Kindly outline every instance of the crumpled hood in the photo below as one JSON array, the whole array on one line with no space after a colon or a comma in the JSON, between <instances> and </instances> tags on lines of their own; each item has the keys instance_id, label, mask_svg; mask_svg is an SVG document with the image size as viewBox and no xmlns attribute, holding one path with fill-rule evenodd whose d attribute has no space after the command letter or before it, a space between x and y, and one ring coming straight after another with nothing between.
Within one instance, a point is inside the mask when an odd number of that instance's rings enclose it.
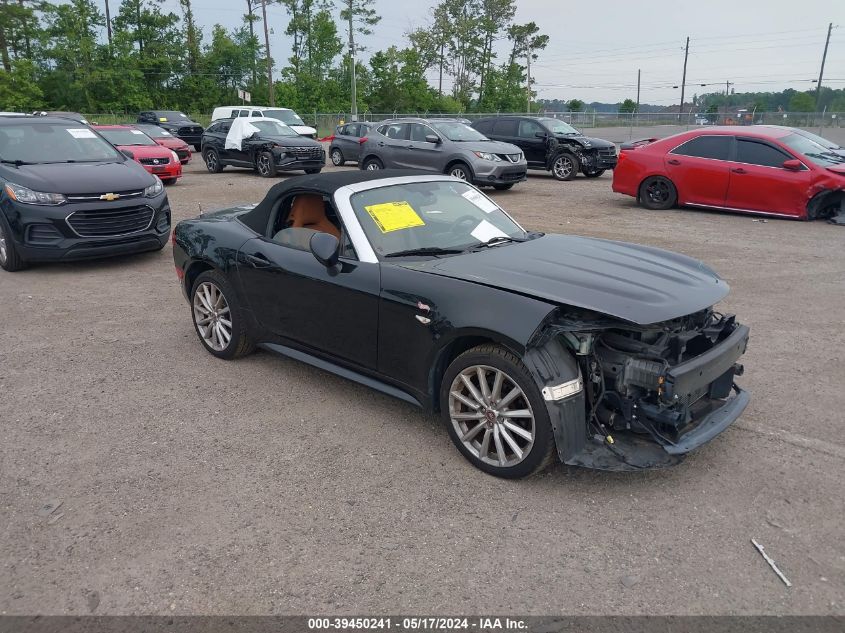
<instances>
[{"instance_id":1,"label":"crumpled hood","mask_svg":"<svg viewBox=\"0 0 845 633\"><path fill-rule=\"evenodd\" d=\"M615 147L615 144L607 140L581 135L566 135L558 134L554 136L558 141L571 140L579 143L583 145L587 142L589 142L591 148L604 148Z\"/></svg>"},{"instance_id":2,"label":"crumpled hood","mask_svg":"<svg viewBox=\"0 0 845 633\"><path fill-rule=\"evenodd\" d=\"M400 265L429 273L461 279L527 295L552 302L591 310L638 324L651 324L687 315L714 305L728 294L729 286L710 268L693 258L651 247L599 239L560 235L548 235L522 243L504 245L465 254L420 262L408 262Z\"/></svg>"},{"instance_id":3,"label":"crumpled hood","mask_svg":"<svg viewBox=\"0 0 845 633\"><path fill-rule=\"evenodd\" d=\"M19 185L41 192L62 193L68 195L129 191L144 189L154 183L154 178L137 162L128 159L124 161L106 162L67 163L13 166L7 165L0 166L0 177Z\"/></svg>"}]
</instances>

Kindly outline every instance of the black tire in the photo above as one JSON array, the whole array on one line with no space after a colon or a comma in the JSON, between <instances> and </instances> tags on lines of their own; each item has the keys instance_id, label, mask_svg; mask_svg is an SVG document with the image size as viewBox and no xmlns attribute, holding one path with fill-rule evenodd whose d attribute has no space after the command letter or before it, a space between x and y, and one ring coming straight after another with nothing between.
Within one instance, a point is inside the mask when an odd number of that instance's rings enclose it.
<instances>
[{"instance_id":1,"label":"black tire","mask_svg":"<svg viewBox=\"0 0 845 633\"><path fill-rule=\"evenodd\" d=\"M222 163L218 153L216 149L210 148L203 153L203 159L205 162L207 169L210 173L219 173L223 170L224 166Z\"/></svg>"},{"instance_id":2,"label":"black tire","mask_svg":"<svg viewBox=\"0 0 845 633\"><path fill-rule=\"evenodd\" d=\"M555 178L560 181L569 181L575 178L580 169L580 163L578 159L574 154L567 152L563 152L554 157L552 162L550 171Z\"/></svg>"},{"instance_id":3,"label":"black tire","mask_svg":"<svg viewBox=\"0 0 845 633\"><path fill-rule=\"evenodd\" d=\"M601 176L606 172L603 168L598 170L585 170L582 172L586 178L597 178Z\"/></svg>"},{"instance_id":4,"label":"black tire","mask_svg":"<svg viewBox=\"0 0 845 633\"><path fill-rule=\"evenodd\" d=\"M315 174L319 174L322 170L322 168L314 168L312 169L308 169L304 170L306 174L312 175Z\"/></svg>"},{"instance_id":5,"label":"black tire","mask_svg":"<svg viewBox=\"0 0 845 633\"><path fill-rule=\"evenodd\" d=\"M237 296L233 287L222 273L216 270L209 270L201 273L194 282L191 291L190 297L192 321L198 337L208 352L221 359L230 360L242 357L251 353L256 348L249 334L247 322ZM222 294L228 311L220 317L230 316L231 332L230 339L222 349L217 349L210 344L201 330L198 322L203 315L195 307L197 299L196 295L205 284L210 284L218 289Z\"/></svg>"},{"instance_id":6,"label":"black tire","mask_svg":"<svg viewBox=\"0 0 845 633\"><path fill-rule=\"evenodd\" d=\"M368 157L361 165L361 169L366 171L375 170L379 170L384 169L384 165L382 161L376 157Z\"/></svg>"},{"instance_id":7,"label":"black tire","mask_svg":"<svg viewBox=\"0 0 845 633\"><path fill-rule=\"evenodd\" d=\"M336 147L331 149L330 156L333 166L343 166L345 163L345 159L343 156L342 151Z\"/></svg>"},{"instance_id":8,"label":"black tire","mask_svg":"<svg viewBox=\"0 0 845 633\"><path fill-rule=\"evenodd\" d=\"M196 152L201 152L202 150L202 148L201 144L194 144L193 146Z\"/></svg>"},{"instance_id":9,"label":"black tire","mask_svg":"<svg viewBox=\"0 0 845 633\"><path fill-rule=\"evenodd\" d=\"M448 166L445 172L448 175L458 178L467 182L473 182L473 175L471 169L466 163L461 162L457 162Z\"/></svg>"},{"instance_id":10,"label":"black tire","mask_svg":"<svg viewBox=\"0 0 845 633\"><path fill-rule=\"evenodd\" d=\"M261 177L268 178L276 177L277 169L275 158L271 151L260 151L255 156L255 169Z\"/></svg>"},{"instance_id":11,"label":"black tire","mask_svg":"<svg viewBox=\"0 0 845 633\"><path fill-rule=\"evenodd\" d=\"M503 184L497 184L493 185L495 190L504 191L509 190L513 187L515 183L507 183Z\"/></svg>"},{"instance_id":12,"label":"black tire","mask_svg":"<svg viewBox=\"0 0 845 633\"><path fill-rule=\"evenodd\" d=\"M162 179L162 183L165 185L175 185L177 182L177 178L169 178L167 179Z\"/></svg>"},{"instance_id":13,"label":"black tire","mask_svg":"<svg viewBox=\"0 0 845 633\"><path fill-rule=\"evenodd\" d=\"M4 218L0 218L0 268L8 272L16 272L26 268L27 264L20 256L18 252L11 236L11 232Z\"/></svg>"},{"instance_id":14,"label":"black tire","mask_svg":"<svg viewBox=\"0 0 845 633\"><path fill-rule=\"evenodd\" d=\"M440 388L440 400L441 416L452 440L458 449L473 465L487 473L504 478L514 479L528 476L548 467L556 460L556 445L547 407L536 383L521 360L511 352L497 345L485 344L463 353L450 364L443 377ZM454 380L460 381L459 376L464 370L478 368L483 367L488 390L495 396L495 379L491 380L498 371L504 373L508 382L500 385L500 403L511 390L508 384L518 386L521 393L508 404L524 411L527 407L533 417L533 434L529 433L523 425L525 417L505 420L493 412L494 421L487 417L478 420L478 428L475 420L453 420L452 415L481 414L482 410L452 411L454 405L461 406L461 402L449 400ZM505 434L528 452L519 458L505 438ZM516 461L511 465L500 465L499 446L503 447L502 454L507 461L508 450ZM525 433L532 435L532 443L512 430L517 423ZM461 433L476 432L467 441L473 448L468 447L459 434L459 428ZM476 440L479 435L487 438L486 459L482 459L484 440ZM476 392L483 393L476 373ZM496 460L491 455L492 449L496 451ZM483 413L486 417L489 411L485 408ZM494 437L498 434L500 439L497 443ZM513 422L521 418L523 423Z\"/></svg>"},{"instance_id":15,"label":"black tire","mask_svg":"<svg viewBox=\"0 0 845 633\"><path fill-rule=\"evenodd\" d=\"M644 180L640 186L638 194L638 202L644 207L651 210L665 210L669 209L675 205L677 201L677 189L670 179L660 176L652 176Z\"/></svg>"}]
</instances>

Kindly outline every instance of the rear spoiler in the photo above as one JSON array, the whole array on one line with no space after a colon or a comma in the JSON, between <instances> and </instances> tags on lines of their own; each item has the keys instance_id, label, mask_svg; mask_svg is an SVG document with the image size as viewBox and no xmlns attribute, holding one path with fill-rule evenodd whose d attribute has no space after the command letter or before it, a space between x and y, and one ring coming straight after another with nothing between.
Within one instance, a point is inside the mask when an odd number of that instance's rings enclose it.
<instances>
[{"instance_id":1,"label":"rear spoiler","mask_svg":"<svg viewBox=\"0 0 845 633\"><path fill-rule=\"evenodd\" d=\"M631 141L624 143L620 144L620 151L636 149L654 142L661 139L653 137L651 138L645 138Z\"/></svg>"}]
</instances>

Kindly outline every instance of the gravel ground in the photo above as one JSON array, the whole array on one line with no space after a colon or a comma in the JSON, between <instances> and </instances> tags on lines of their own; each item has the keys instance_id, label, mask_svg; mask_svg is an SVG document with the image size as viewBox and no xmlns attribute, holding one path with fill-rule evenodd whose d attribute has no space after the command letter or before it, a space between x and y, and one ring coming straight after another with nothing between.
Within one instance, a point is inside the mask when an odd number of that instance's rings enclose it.
<instances>
[{"instance_id":1,"label":"gravel ground","mask_svg":"<svg viewBox=\"0 0 845 633\"><path fill-rule=\"evenodd\" d=\"M159 253L106 261L37 267L18 274L0 274L0 528L0 613L15 614L352 614L485 612L535 614L845 614L845 498L842 493L845 360L844 229L836 226L686 210L650 212L611 192L609 174L562 184L542 174L508 192L492 194L528 228L626 240L670 248L707 261L729 281L733 291L721 308L738 314L753 330L742 384L752 392L753 402L736 425L673 470L615 475L560 466L527 481L502 481L483 474L461 458L438 421L401 402L296 362L262 352L230 364L208 355L197 341L173 271L170 247ZM215 207L259 200L273 182L233 169L211 176L197 157L169 193L177 221ZM786 589L749 542L758 539L795 586ZM62 503L51 515L42 506Z\"/></svg>"}]
</instances>

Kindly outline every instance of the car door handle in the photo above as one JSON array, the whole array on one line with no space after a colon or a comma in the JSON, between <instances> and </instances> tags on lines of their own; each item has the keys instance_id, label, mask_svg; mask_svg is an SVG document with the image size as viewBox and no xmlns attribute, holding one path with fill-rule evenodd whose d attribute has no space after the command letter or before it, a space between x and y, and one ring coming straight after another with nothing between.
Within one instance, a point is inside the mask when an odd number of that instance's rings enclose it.
<instances>
[{"instance_id":1,"label":"car door handle","mask_svg":"<svg viewBox=\"0 0 845 633\"><path fill-rule=\"evenodd\" d=\"M384 147L385 143L383 142L378 142L378 146L380 147Z\"/></svg>"},{"instance_id":2,"label":"car door handle","mask_svg":"<svg viewBox=\"0 0 845 633\"><path fill-rule=\"evenodd\" d=\"M669 159L667 162L668 164L673 165L680 165L681 163L682 162L676 159Z\"/></svg>"},{"instance_id":3,"label":"car door handle","mask_svg":"<svg viewBox=\"0 0 845 633\"><path fill-rule=\"evenodd\" d=\"M730 170L733 171L731 172L738 174L747 174L748 172L743 168L734 168Z\"/></svg>"},{"instance_id":4,"label":"car door handle","mask_svg":"<svg viewBox=\"0 0 845 633\"><path fill-rule=\"evenodd\" d=\"M256 268L264 268L269 267L271 263L264 255L260 253L253 254L246 254L245 259L250 265Z\"/></svg>"}]
</instances>

